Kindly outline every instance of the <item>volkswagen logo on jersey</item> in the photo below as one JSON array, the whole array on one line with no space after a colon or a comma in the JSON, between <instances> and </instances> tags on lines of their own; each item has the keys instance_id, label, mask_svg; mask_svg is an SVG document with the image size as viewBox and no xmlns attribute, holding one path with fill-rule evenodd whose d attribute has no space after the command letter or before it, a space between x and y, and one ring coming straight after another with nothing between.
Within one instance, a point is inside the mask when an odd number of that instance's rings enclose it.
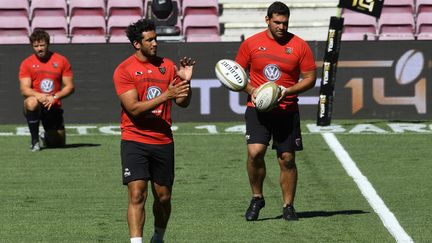
<instances>
[{"instance_id":1,"label":"volkswagen logo on jersey","mask_svg":"<svg viewBox=\"0 0 432 243\"><path fill-rule=\"evenodd\" d=\"M161 95L162 92L160 88L156 86L152 86L147 89L146 100L150 100L153 99L158 96Z\"/></svg>"},{"instance_id":2,"label":"volkswagen logo on jersey","mask_svg":"<svg viewBox=\"0 0 432 243\"><path fill-rule=\"evenodd\" d=\"M281 72L278 66L274 64L270 64L266 65L263 71L264 75L267 79L268 80L273 82L279 79L281 75Z\"/></svg>"},{"instance_id":3,"label":"volkswagen logo on jersey","mask_svg":"<svg viewBox=\"0 0 432 243\"><path fill-rule=\"evenodd\" d=\"M43 79L40 83L40 88L42 92L46 93L50 93L54 88L54 84L53 80L49 79Z\"/></svg>"}]
</instances>

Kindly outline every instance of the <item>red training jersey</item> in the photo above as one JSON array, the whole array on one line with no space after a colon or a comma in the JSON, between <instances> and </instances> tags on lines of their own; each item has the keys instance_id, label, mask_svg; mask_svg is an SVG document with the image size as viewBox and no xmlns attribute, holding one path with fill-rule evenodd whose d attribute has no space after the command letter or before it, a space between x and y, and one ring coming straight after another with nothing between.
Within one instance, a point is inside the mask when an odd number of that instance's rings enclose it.
<instances>
[{"instance_id":1,"label":"red training jersey","mask_svg":"<svg viewBox=\"0 0 432 243\"><path fill-rule=\"evenodd\" d=\"M32 82L32 88L37 92L52 95L61 90L62 86L62 77L73 77L71 66L67 58L57 53L53 53L47 62L41 62L38 57L34 54L30 56L23 60L20 66L19 73L19 79L26 78L31 78ZM58 98L53 105L53 107L61 107L61 101Z\"/></svg>"},{"instance_id":2,"label":"red training jersey","mask_svg":"<svg viewBox=\"0 0 432 243\"><path fill-rule=\"evenodd\" d=\"M113 76L114 85L118 96L130 90L135 89L138 94L138 100L143 101L150 100L160 95L167 90L171 81L177 78L175 70L175 64L170 60L166 58L156 58L156 60L151 62L144 62L138 59L134 54L121 63L116 69ZM172 142L173 138L171 128L171 110L172 100L166 102L161 104L150 111L137 117L133 117L129 116L124 108L122 108L121 117L121 122L122 140L128 140L150 144L167 144Z\"/></svg>"},{"instance_id":3,"label":"red training jersey","mask_svg":"<svg viewBox=\"0 0 432 243\"><path fill-rule=\"evenodd\" d=\"M289 41L283 46L267 35L267 29L250 37L241 44L237 55L235 61L241 65L245 69L249 70L250 83L253 87L257 87L264 83L270 81L285 87L291 87L297 83L301 72L310 71L316 69L315 59L310 48L306 42L297 36L290 33L291 37ZM298 99L297 95L289 95L274 110L298 111L298 107L297 103ZM253 106L249 95L247 105Z\"/></svg>"}]
</instances>

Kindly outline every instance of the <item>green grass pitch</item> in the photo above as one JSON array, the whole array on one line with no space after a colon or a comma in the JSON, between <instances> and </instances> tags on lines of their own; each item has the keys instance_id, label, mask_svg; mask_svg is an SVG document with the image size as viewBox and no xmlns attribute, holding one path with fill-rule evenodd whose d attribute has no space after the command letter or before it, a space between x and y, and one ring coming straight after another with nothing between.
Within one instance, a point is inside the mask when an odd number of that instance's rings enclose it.
<instances>
[{"instance_id":1,"label":"green grass pitch","mask_svg":"<svg viewBox=\"0 0 432 243\"><path fill-rule=\"evenodd\" d=\"M210 124L188 123L175 124L176 176L173 194L171 219L166 234L165 242L246 242L396 242L351 178L349 177L320 133L314 131L313 121L303 121L303 137L305 150L297 154L299 180L295 206L300 217L299 222L287 222L280 219L282 204L279 183L279 171L274 151L268 150L266 157L268 171L264 187L266 206L261 212L259 222L245 222L244 213L249 203L250 193L245 164L246 154L242 123L216 123ZM17 136L26 125L0 125L0 242L129 242L126 218L127 196L126 187L121 185L120 148L120 136L115 133L119 131L108 125L89 125L86 129L68 128L67 148L58 149L46 149L36 153L29 152L29 136ZM432 121L399 124L383 121L345 121L332 122L341 126L333 128L337 138L407 233L416 242L432 242L432 237L432 190ZM152 196L146 204L147 216L144 232L144 242L149 242L153 230L153 221L151 211ZM107 129L115 134L106 134Z\"/></svg>"}]
</instances>

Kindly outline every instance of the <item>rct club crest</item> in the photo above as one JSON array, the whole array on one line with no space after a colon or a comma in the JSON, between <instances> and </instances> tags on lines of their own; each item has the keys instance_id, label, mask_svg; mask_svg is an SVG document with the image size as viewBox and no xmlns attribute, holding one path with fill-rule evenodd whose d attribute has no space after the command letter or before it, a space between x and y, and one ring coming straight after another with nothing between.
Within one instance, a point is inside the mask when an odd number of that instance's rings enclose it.
<instances>
[{"instance_id":1,"label":"rct club crest","mask_svg":"<svg viewBox=\"0 0 432 243\"><path fill-rule=\"evenodd\" d=\"M162 92L160 88L156 86L152 86L147 89L146 100L150 100L155 98L160 95L161 95Z\"/></svg>"},{"instance_id":2,"label":"rct club crest","mask_svg":"<svg viewBox=\"0 0 432 243\"><path fill-rule=\"evenodd\" d=\"M264 75L267 79L268 80L273 82L279 79L281 75L281 72L278 66L274 64L268 64L264 69L263 71Z\"/></svg>"},{"instance_id":3,"label":"rct club crest","mask_svg":"<svg viewBox=\"0 0 432 243\"><path fill-rule=\"evenodd\" d=\"M164 67L159 67L159 72L160 70L161 74L165 74L166 70L166 68Z\"/></svg>"}]
</instances>

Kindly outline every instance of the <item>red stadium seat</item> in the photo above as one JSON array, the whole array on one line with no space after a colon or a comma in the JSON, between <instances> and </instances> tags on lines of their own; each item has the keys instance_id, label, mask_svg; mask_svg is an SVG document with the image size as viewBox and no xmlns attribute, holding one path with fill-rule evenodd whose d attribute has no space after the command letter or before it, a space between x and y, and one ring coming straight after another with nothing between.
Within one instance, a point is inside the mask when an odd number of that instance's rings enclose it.
<instances>
[{"instance_id":1,"label":"red stadium seat","mask_svg":"<svg viewBox=\"0 0 432 243\"><path fill-rule=\"evenodd\" d=\"M376 40L376 27L377 25L376 20L374 17L355 12L347 10L344 10L343 16L344 18L344 26L342 36L342 40Z\"/></svg>"},{"instance_id":2,"label":"red stadium seat","mask_svg":"<svg viewBox=\"0 0 432 243\"><path fill-rule=\"evenodd\" d=\"M142 0L130 0L126 1L122 0L107 0L107 28L108 38L109 42L116 43L125 43L129 42L124 31L128 25L142 18L143 14L143 4Z\"/></svg>"},{"instance_id":3,"label":"red stadium seat","mask_svg":"<svg viewBox=\"0 0 432 243\"><path fill-rule=\"evenodd\" d=\"M28 18L29 14L29 5L28 0L1 0L0 3L0 16L23 16Z\"/></svg>"},{"instance_id":4,"label":"red stadium seat","mask_svg":"<svg viewBox=\"0 0 432 243\"><path fill-rule=\"evenodd\" d=\"M106 38L105 34L106 30L105 15L105 4L104 0L71 0L69 7L70 23L70 27L71 43L81 43L85 42L94 43L102 43L106 42Z\"/></svg>"},{"instance_id":5,"label":"red stadium seat","mask_svg":"<svg viewBox=\"0 0 432 243\"><path fill-rule=\"evenodd\" d=\"M210 14L218 16L219 14L218 0L208 0L202 1L204 0L183 0L182 5L182 12L183 16L186 16L190 14Z\"/></svg>"},{"instance_id":6,"label":"red stadium seat","mask_svg":"<svg viewBox=\"0 0 432 243\"><path fill-rule=\"evenodd\" d=\"M52 43L69 43L68 33L67 28L67 5L65 0L32 0L30 6L31 14L30 12L31 26L32 30L37 29L43 29L50 33Z\"/></svg>"},{"instance_id":7,"label":"red stadium seat","mask_svg":"<svg viewBox=\"0 0 432 243\"><path fill-rule=\"evenodd\" d=\"M105 8L105 4L104 0L70 0L69 9L69 15L71 19L75 16L100 16L104 18L105 18L106 14Z\"/></svg>"},{"instance_id":8,"label":"red stadium seat","mask_svg":"<svg viewBox=\"0 0 432 243\"><path fill-rule=\"evenodd\" d=\"M107 29L109 41L111 43L129 43L129 41L126 35L125 31L127 27L128 26L132 23L136 22L138 20L136 16L112 16L115 18L109 18L108 20Z\"/></svg>"},{"instance_id":9,"label":"red stadium seat","mask_svg":"<svg viewBox=\"0 0 432 243\"><path fill-rule=\"evenodd\" d=\"M31 3L30 7L31 13L31 19L32 19L39 16L61 16L66 17L67 15L67 5L65 0L32 0Z\"/></svg>"},{"instance_id":10,"label":"red stadium seat","mask_svg":"<svg viewBox=\"0 0 432 243\"><path fill-rule=\"evenodd\" d=\"M15 17L7 16L0 16L0 44L28 44L29 40L30 28L28 18L23 16L13 16Z\"/></svg>"},{"instance_id":11,"label":"red stadium seat","mask_svg":"<svg viewBox=\"0 0 432 243\"><path fill-rule=\"evenodd\" d=\"M71 43L106 43L106 31L105 20L99 16L76 16L71 22L69 27L69 31L71 36Z\"/></svg>"},{"instance_id":12,"label":"red stadium seat","mask_svg":"<svg viewBox=\"0 0 432 243\"><path fill-rule=\"evenodd\" d=\"M143 0L126 0L128 1L122 0L107 0L107 14L108 18L112 16L118 15L133 16L143 16Z\"/></svg>"},{"instance_id":13,"label":"red stadium seat","mask_svg":"<svg viewBox=\"0 0 432 243\"><path fill-rule=\"evenodd\" d=\"M415 5L413 0L386 0L385 2L384 0L383 6L382 13L391 13L398 12L396 13L404 12L413 14L415 9Z\"/></svg>"},{"instance_id":14,"label":"red stadium seat","mask_svg":"<svg viewBox=\"0 0 432 243\"><path fill-rule=\"evenodd\" d=\"M417 15L418 15L424 12L432 12L432 1L430 0L416 0L416 11Z\"/></svg>"},{"instance_id":15,"label":"red stadium seat","mask_svg":"<svg viewBox=\"0 0 432 243\"><path fill-rule=\"evenodd\" d=\"M221 41L220 32L219 21L218 16L214 15L206 14L202 15L198 14L191 14L184 17L183 26L183 34L185 37L187 42L216 42Z\"/></svg>"},{"instance_id":16,"label":"red stadium seat","mask_svg":"<svg viewBox=\"0 0 432 243\"><path fill-rule=\"evenodd\" d=\"M382 13L380 18L378 22L379 35L378 40L413 40L415 39L414 35L414 31L415 27L413 14L409 13Z\"/></svg>"},{"instance_id":17,"label":"red stadium seat","mask_svg":"<svg viewBox=\"0 0 432 243\"><path fill-rule=\"evenodd\" d=\"M432 12L422 12L418 15L417 19L416 30L416 35L418 40L432 40Z\"/></svg>"},{"instance_id":18,"label":"red stadium seat","mask_svg":"<svg viewBox=\"0 0 432 243\"><path fill-rule=\"evenodd\" d=\"M38 29L42 29L46 31L50 34L50 42L53 43L69 43L70 41L68 35L68 27L67 23L66 18L59 16L39 16L41 17L37 17L32 20L31 27L32 31Z\"/></svg>"}]
</instances>

